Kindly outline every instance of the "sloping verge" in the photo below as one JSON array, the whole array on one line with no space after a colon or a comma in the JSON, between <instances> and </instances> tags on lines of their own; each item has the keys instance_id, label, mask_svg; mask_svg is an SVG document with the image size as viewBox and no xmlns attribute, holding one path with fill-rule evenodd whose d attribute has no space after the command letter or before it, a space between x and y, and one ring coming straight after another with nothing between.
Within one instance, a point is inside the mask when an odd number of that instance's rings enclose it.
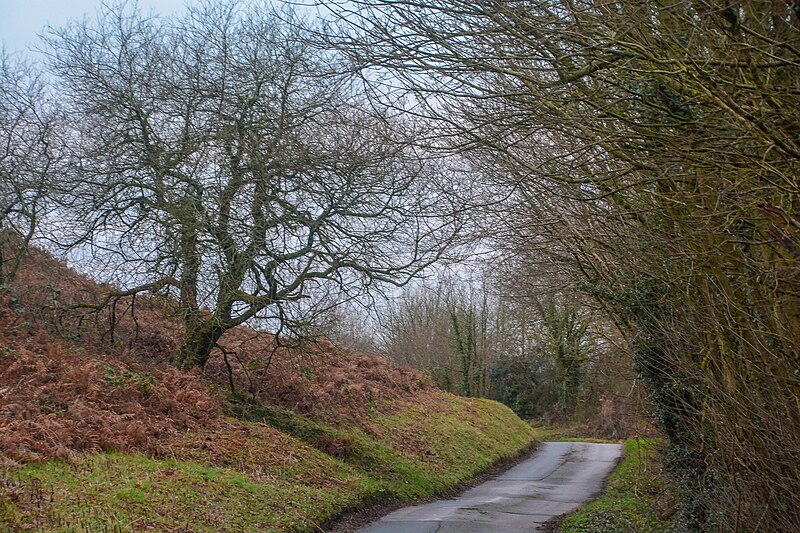
<instances>
[{"instance_id":1,"label":"sloping verge","mask_svg":"<svg viewBox=\"0 0 800 533\"><path fill-rule=\"evenodd\" d=\"M0 525L9 530L84 531L106 530L117 531L167 530L200 531L319 531L320 526L343 512L380 501L425 498L463 481L498 461L515 456L533 443L533 433L506 408L493 402L458 398L434 391L418 402L410 402L390 414L371 417L369 427L333 427L281 409L238 402L238 416L259 422L223 418L211 427L190 430L160 455L113 452L89 454L68 459L21 463L6 461L0 472ZM233 415L237 401L227 408Z\"/></svg>"}]
</instances>

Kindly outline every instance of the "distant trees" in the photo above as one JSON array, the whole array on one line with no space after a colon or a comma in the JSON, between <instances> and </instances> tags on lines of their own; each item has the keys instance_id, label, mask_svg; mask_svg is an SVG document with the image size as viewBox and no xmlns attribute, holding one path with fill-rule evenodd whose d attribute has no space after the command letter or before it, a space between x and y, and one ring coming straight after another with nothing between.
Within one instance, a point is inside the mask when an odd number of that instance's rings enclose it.
<instances>
[{"instance_id":1,"label":"distant trees","mask_svg":"<svg viewBox=\"0 0 800 533\"><path fill-rule=\"evenodd\" d=\"M377 331L383 352L396 363L415 367L427 371L440 389L470 397L488 397L493 393L489 377L491 364L504 349L503 345L513 342L502 335L502 318L498 314L497 301L480 282L468 282L441 273L438 280L409 288L402 296L392 300L386 308L378 308L380 327Z\"/></svg>"},{"instance_id":2,"label":"distant trees","mask_svg":"<svg viewBox=\"0 0 800 533\"><path fill-rule=\"evenodd\" d=\"M449 313L452 297L445 283L430 287L426 285L411 287L398 297L390 301L386 309L381 310L380 332L383 352L397 364L423 369L429 373L438 387L444 390L458 393L460 381L453 346Z\"/></svg>"},{"instance_id":3,"label":"distant trees","mask_svg":"<svg viewBox=\"0 0 800 533\"><path fill-rule=\"evenodd\" d=\"M48 197L55 187L59 178L57 166L63 155L56 129L59 125L57 112L47 100L46 86L35 69L21 60L0 51L0 289L4 287L14 279L26 247L34 235L39 221L50 204Z\"/></svg>"},{"instance_id":4,"label":"distant trees","mask_svg":"<svg viewBox=\"0 0 800 533\"><path fill-rule=\"evenodd\" d=\"M543 344L552 355L555 368L553 379L557 392L557 407L562 411L567 411L575 408L583 378L592 348L589 333L589 317L574 305L559 305L552 297L544 301L536 301L543 325Z\"/></svg>"},{"instance_id":5,"label":"distant trees","mask_svg":"<svg viewBox=\"0 0 800 533\"><path fill-rule=\"evenodd\" d=\"M609 352L616 350L602 341L600 332L604 324L598 315L577 301L551 295L533 295L515 291L516 287L498 285L491 277L505 272L498 269L480 283L469 283L445 277L436 283L415 287L393 301L387 309L379 310L383 350L393 361L426 370L440 388L462 395L495 398L512 407L522 416L573 421L579 402L590 398L596 405L603 394L611 396L617 391L619 382L589 391L587 386L598 373L615 370L606 366ZM629 376L621 385L629 390L632 384Z\"/></svg>"},{"instance_id":6,"label":"distant trees","mask_svg":"<svg viewBox=\"0 0 800 533\"><path fill-rule=\"evenodd\" d=\"M459 223L438 186L448 179L414 149L412 141L421 132L419 123L370 107L339 56L306 45L297 26L283 22L264 6L248 8L237 2L207 2L181 18L157 19L123 7L105 8L94 23L76 23L48 35L49 64L60 85L62 101L72 125L78 163L69 176L75 206L66 213L77 230L72 239L87 243L118 271L125 286L111 297L146 291L172 293L178 298L186 336L174 364L185 369L204 364L224 331L254 318L269 321L282 332L293 327L293 310L315 292L351 292L379 283L402 284L438 257Z\"/></svg>"},{"instance_id":7,"label":"distant trees","mask_svg":"<svg viewBox=\"0 0 800 533\"><path fill-rule=\"evenodd\" d=\"M440 146L459 152L498 189L509 192L486 226L491 236L529 271L555 273L569 286L595 299L628 337L638 369L656 403L658 420L673 444L672 465L686 493L682 515L688 527L729 530L786 530L799 521L798 463L791 452L800 446L800 386L796 374L800 334L800 218L800 143L798 91L800 80L800 13L791 2L554 2L437 0L355 2L336 4L342 31L332 38L366 69L390 69L441 124Z\"/></svg>"},{"instance_id":8,"label":"distant trees","mask_svg":"<svg viewBox=\"0 0 800 533\"><path fill-rule=\"evenodd\" d=\"M449 309L449 314L452 336L452 343L458 363L459 378L459 391L466 396L482 396L486 394L487 369L485 351L480 349L486 347L488 332L486 311L485 304L480 315L476 311L476 307L473 303L465 308L459 309L453 306Z\"/></svg>"},{"instance_id":9,"label":"distant trees","mask_svg":"<svg viewBox=\"0 0 800 533\"><path fill-rule=\"evenodd\" d=\"M583 387L585 375L590 371L589 364L599 362L601 349L589 330L591 317L573 304L558 303L552 296L541 300L534 298L528 302L532 307L529 317L530 322L525 325L528 338L520 350L503 353L490 365L490 376L493 380L493 397L507 403L524 416L567 421L575 414L579 399L590 396Z\"/></svg>"}]
</instances>

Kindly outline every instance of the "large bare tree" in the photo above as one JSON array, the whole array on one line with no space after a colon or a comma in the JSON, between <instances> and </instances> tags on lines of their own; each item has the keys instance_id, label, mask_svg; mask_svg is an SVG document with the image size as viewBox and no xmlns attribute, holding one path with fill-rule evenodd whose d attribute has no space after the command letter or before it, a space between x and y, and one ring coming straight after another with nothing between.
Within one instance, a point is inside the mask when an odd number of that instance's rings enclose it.
<instances>
[{"instance_id":1,"label":"large bare tree","mask_svg":"<svg viewBox=\"0 0 800 533\"><path fill-rule=\"evenodd\" d=\"M291 324L292 308L316 294L338 291L349 293L380 283L403 284L438 257L458 224L439 189L447 178L412 146L420 125L370 107L339 56L306 45L298 21L283 23L268 5L246 6L238 2L208 2L178 18L157 19L125 7L106 8L95 21L75 24L49 34L49 63L60 84L73 125L81 163L73 168L76 227L85 232L78 236L122 274L117 281L125 286L110 297L146 291L174 293L185 322L185 340L174 361L182 369L204 364L224 331L253 319L273 321L278 329Z\"/></svg>"}]
</instances>

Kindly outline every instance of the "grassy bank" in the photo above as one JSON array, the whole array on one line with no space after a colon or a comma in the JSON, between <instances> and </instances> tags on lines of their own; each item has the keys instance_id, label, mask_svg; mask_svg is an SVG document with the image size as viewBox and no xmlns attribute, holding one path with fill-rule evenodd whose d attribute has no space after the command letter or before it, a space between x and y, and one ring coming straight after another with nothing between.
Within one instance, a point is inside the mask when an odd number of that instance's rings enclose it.
<instances>
[{"instance_id":1,"label":"grassy bank","mask_svg":"<svg viewBox=\"0 0 800 533\"><path fill-rule=\"evenodd\" d=\"M517 455L534 443L536 432L505 407L492 401L459 398L436 390L428 377L414 369L400 368L378 357L352 353L324 340L285 347L272 334L241 327L228 331L202 371L181 372L168 363L182 341L182 326L169 299L154 296L117 302L118 312L81 310L80 303L101 301L108 290L41 251L32 250L11 291L0 299L0 531L315 531L341 513L385 501L423 499L465 481L491 465Z\"/></svg>"},{"instance_id":2,"label":"grassy bank","mask_svg":"<svg viewBox=\"0 0 800 533\"><path fill-rule=\"evenodd\" d=\"M316 531L318 526L343 511L381 500L424 498L466 480L499 460L513 457L534 443L534 432L507 408L492 401L458 398L441 392L433 392L388 414L375 414L365 426L331 427L293 413L252 403L229 406L228 411L241 419L228 418L223 428L188 433L184 445L165 450L156 457L114 452L87 455L71 460L55 460L19 465L7 464L2 468L0 526L10 530L35 529L55 531L126 531L179 529L193 531Z\"/></svg>"},{"instance_id":3,"label":"grassy bank","mask_svg":"<svg viewBox=\"0 0 800 533\"><path fill-rule=\"evenodd\" d=\"M565 533L583 533L587 532L620 533L626 532L653 533L670 531L670 519L674 512L674 504L671 487L671 483L662 470L658 441L654 439L631 439L625 442L625 457L609 478L608 484L602 496L583 507L560 523L560 532Z\"/></svg>"}]
</instances>

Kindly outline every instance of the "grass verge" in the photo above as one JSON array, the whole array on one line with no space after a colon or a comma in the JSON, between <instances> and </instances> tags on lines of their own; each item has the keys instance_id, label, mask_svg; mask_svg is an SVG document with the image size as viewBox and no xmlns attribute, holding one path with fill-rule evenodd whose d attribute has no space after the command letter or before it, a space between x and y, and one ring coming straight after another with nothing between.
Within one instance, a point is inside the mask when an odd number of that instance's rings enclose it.
<instances>
[{"instance_id":1,"label":"grass verge","mask_svg":"<svg viewBox=\"0 0 800 533\"><path fill-rule=\"evenodd\" d=\"M324 451L330 451L339 456L344 463L379 483L382 498L410 500L429 497L467 480L496 463L516 456L533 445L538 440L536 432L504 406L491 400L462 398L438 391L430 393L428 401L411 403L392 413L373 416L368 427L337 427L304 417L283 409L252 403L228 404L227 409L238 418L255 422L263 422Z\"/></svg>"},{"instance_id":2,"label":"grass verge","mask_svg":"<svg viewBox=\"0 0 800 533\"><path fill-rule=\"evenodd\" d=\"M347 510L384 500L424 498L463 482L497 462L515 456L535 442L535 432L507 408L492 401L460 398L433 391L421 402L412 402L389 414L375 414L366 426L335 427L288 412L255 404L234 404L228 411L237 418L230 418L222 430L188 433L184 443L156 457L122 453L91 454L68 461L58 460L0 467L0 530L103 531L177 530L186 531L320 531L320 525Z\"/></svg>"},{"instance_id":3,"label":"grass verge","mask_svg":"<svg viewBox=\"0 0 800 533\"><path fill-rule=\"evenodd\" d=\"M349 469L312 454L303 458L310 469L321 466L335 469L339 485L333 491L315 483L304 483L299 477L285 478L266 472L261 476L232 469L170 459L160 460L142 456L114 453L104 453L69 462L57 461L28 465L6 477L20 489L27 488L11 505L0 511L3 522L15 529L32 528L51 531L126 531L187 529L193 531L282 531L303 529L373 489L374 483Z\"/></svg>"},{"instance_id":4,"label":"grass verge","mask_svg":"<svg viewBox=\"0 0 800 533\"><path fill-rule=\"evenodd\" d=\"M640 533L657 533L671 531L671 519L674 514L674 503L672 485L670 480L663 471L658 439L629 439L624 443L625 457L610 476L606 489L600 497L567 517L561 522L559 531L563 533L582 533L586 532L609 533L635 532Z\"/></svg>"}]
</instances>

